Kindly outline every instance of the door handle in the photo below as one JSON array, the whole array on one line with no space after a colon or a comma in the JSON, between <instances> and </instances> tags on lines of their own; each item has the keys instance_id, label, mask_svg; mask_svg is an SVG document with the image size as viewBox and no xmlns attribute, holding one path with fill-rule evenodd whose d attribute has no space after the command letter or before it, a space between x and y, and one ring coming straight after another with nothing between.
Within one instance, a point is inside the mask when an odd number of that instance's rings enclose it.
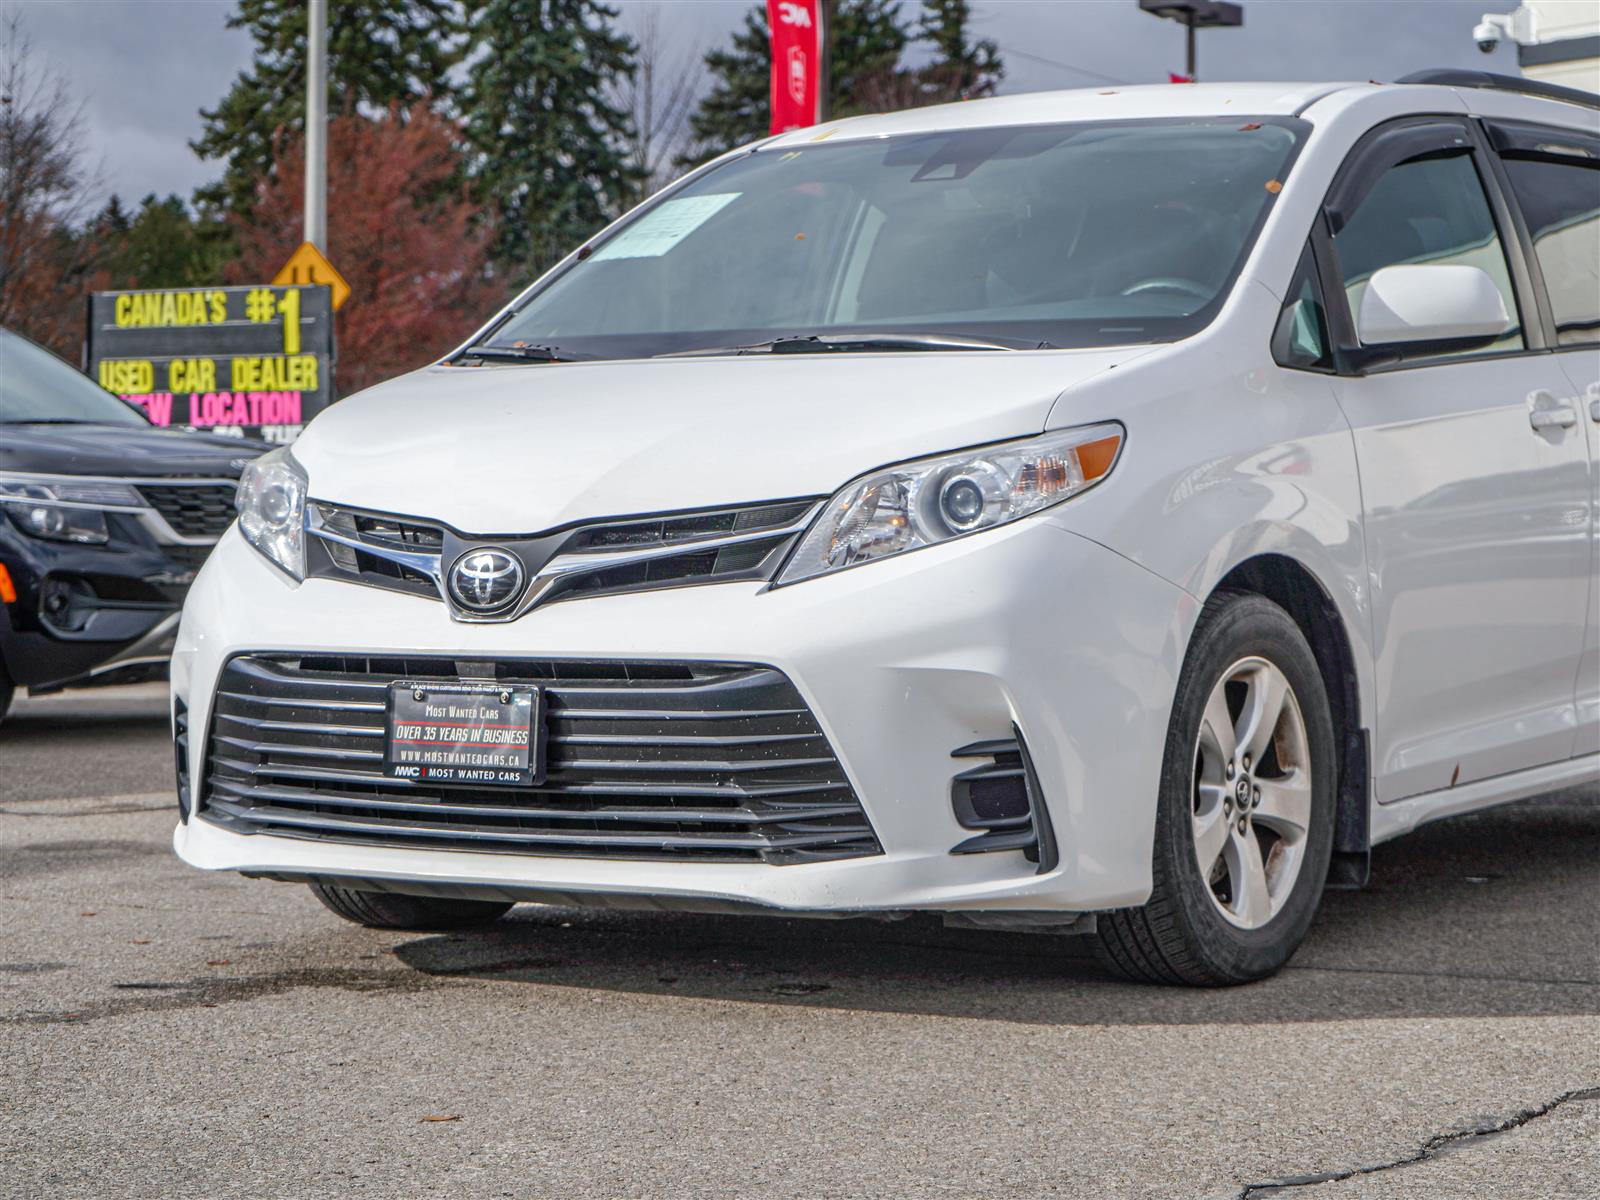
<instances>
[{"instance_id":1,"label":"door handle","mask_svg":"<svg viewBox=\"0 0 1600 1200\"><path fill-rule=\"evenodd\" d=\"M1578 419L1577 413L1570 407L1564 406L1533 410L1529 414L1530 424L1533 429L1540 431L1556 428L1569 428L1575 425ZM1595 405L1600 405L1598 400Z\"/></svg>"},{"instance_id":2,"label":"door handle","mask_svg":"<svg viewBox=\"0 0 1600 1200\"><path fill-rule=\"evenodd\" d=\"M1600 422L1600 398L1590 399L1589 406L1589 412L1592 420L1596 422Z\"/></svg>"}]
</instances>

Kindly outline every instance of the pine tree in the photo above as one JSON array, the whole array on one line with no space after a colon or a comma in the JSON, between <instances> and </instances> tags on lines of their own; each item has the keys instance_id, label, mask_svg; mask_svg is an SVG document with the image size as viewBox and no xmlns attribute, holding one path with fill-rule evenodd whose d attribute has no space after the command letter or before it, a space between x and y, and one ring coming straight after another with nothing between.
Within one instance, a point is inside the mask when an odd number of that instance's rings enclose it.
<instances>
[{"instance_id":1,"label":"pine tree","mask_svg":"<svg viewBox=\"0 0 1600 1200\"><path fill-rule=\"evenodd\" d=\"M705 70L714 82L690 118L690 146L679 161L682 167L694 166L732 148L767 135L770 122L770 71L769 28L766 6L760 3L745 14L743 26L734 32L730 45L711 49L704 57Z\"/></svg>"},{"instance_id":2,"label":"pine tree","mask_svg":"<svg viewBox=\"0 0 1600 1200\"><path fill-rule=\"evenodd\" d=\"M181 287L215 283L220 277L227 246L226 230L217 222L194 217L179 195L171 195L162 200L153 194L146 196L132 218L115 195L93 222L93 231L100 244L102 264L109 276L110 288L156 288Z\"/></svg>"},{"instance_id":3,"label":"pine tree","mask_svg":"<svg viewBox=\"0 0 1600 1200\"><path fill-rule=\"evenodd\" d=\"M885 80L900 73L899 61L912 35L902 19L899 0L828 0L826 27L830 38L830 115L840 117L881 110L870 99Z\"/></svg>"},{"instance_id":4,"label":"pine tree","mask_svg":"<svg viewBox=\"0 0 1600 1200\"><path fill-rule=\"evenodd\" d=\"M101 236L113 238L125 235L130 227L132 220L118 195L114 193L110 197L106 205L95 218L93 224L94 231Z\"/></svg>"},{"instance_id":5,"label":"pine tree","mask_svg":"<svg viewBox=\"0 0 1600 1200\"><path fill-rule=\"evenodd\" d=\"M829 43L829 114L835 118L897 106L883 102L886 95L898 96L898 82L904 74L898 62L913 33L902 20L899 0L827 0L826 21ZM715 81L691 119L692 146L681 162L687 166L766 135L769 131L770 48L765 4L750 9L728 47L714 49L705 56L706 71Z\"/></svg>"},{"instance_id":6,"label":"pine tree","mask_svg":"<svg viewBox=\"0 0 1600 1200\"><path fill-rule=\"evenodd\" d=\"M630 118L611 98L634 71L634 43L612 26L617 11L596 0L482 0L471 24L477 48L461 102L475 194L495 212L498 231L493 256L513 284L529 279L611 219L637 194L637 172L630 160Z\"/></svg>"},{"instance_id":7,"label":"pine tree","mask_svg":"<svg viewBox=\"0 0 1600 1200\"><path fill-rule=\"evenodd\" d=\"M1005 75L997 44L991 39L968 41L968 28L971 17L969 0L924 0L924 10L918 29L917 40L933 43L935 59L919 71L925 103L977 98L992 95Z\"/></svg>"},{"instance_id":8,"label":"pine tree","mask_svg":"<svg viewBox=\"0 0 1600 1200\"><path fill-rule=\"evenodd\" d=\"M247 29L255 45L251 70L241 74L214 110L202 110L203 133L190 147L201 157L225 161L223 180L196 193L203 207L220 207L236 214L247 213L257 184L272 167L275 139L304 132L307 24L305 0L239 0L238 11L227 20L229 27ZM456 5L450 0L337 0L328 5L327 54L330 114L353 112L359 106L406 111L419 100L441 97L448 87L446 72L458 59Z\"/></svg>"}]
</instances>

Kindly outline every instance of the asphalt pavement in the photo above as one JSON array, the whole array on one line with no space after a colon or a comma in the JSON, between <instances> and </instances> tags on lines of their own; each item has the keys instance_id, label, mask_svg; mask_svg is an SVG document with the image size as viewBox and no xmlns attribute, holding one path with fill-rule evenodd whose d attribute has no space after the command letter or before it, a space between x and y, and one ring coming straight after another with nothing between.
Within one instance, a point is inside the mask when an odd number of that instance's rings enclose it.
<instances>
[{"instance_id":1,"label":"asphalt pavement","mask_svg":"<svg viewBox=\"0 0 1600 1200\"><path fill-rule=\"evenodd\" d=\"M1369 889L1326 896L1321 917L1292 966L1270 982L1219 992L1137 987L1107 978L1075 939L943 929L935 919L875 922L592 912L524 906L488 932L443 935L372 932L340 922L302 887L191 871L172 856L171 756L162 689L143 687L23 701L0 733L0 1197L950 1197L1223 1198L1600 1198L1600 783L1433 825L1377 850Z\"/></svg>"}]
</instances>

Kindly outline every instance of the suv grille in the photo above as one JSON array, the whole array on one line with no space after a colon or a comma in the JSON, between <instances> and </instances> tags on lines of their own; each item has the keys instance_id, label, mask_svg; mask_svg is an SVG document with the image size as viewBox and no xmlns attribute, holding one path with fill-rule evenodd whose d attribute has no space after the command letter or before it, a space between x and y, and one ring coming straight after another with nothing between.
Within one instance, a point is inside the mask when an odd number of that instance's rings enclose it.
<instances>
[{"instance_id":1,"label":"suv grille","mask_svg":"<svg viewBox=\"0 0 1600 1200\"><path fill-rule=\"evenodd\" d=\"M160 550L168 559L178 564L183 570L198 571L209 556L214 547L206 544L186 544L174 543L161 545Z\"/></svg>"},{"instance_id":2,"label":"suv grille","mask_svg":"<svg viewBox=\"0 0 1600 1200\"><path fill-rule=\"evenodd\" d=\"M147 503L159 513L171 528L181 536L219 538L234 518L236 485L230 482L188 484L138 484L137 489Z\"/></svg>"},{"instance_id":3,"label":"suv grille","mask_svg":"<svg viewBox=\"0 0 1600 1200\"><path fill-rule=\"evenodd\" d=\"M840 765L803 700L782 672L759 665L545 661L457 662L453 660L308 656L243 656L230 661L222 673L210 730L199 812L233 831L377 844L598 858L692 859L790 864L878 854L882 849ZM543 686L547 705L548 769L546 782L531 788L458 787L384 777L382 770L387 685L398 679L460 679L463 667L469 677Z\"/></svg>"},{"instance_id":4,"label":"suv grille","mask_svg":"<svg viewBox=\"0 0 1600 1200\"><path fill-rule=\"evenodd\" d=\"M537 604L563 599L682 585L769 577L808 523L819 502L809 498L716 510L596 522L541 536L474 538L416 518L370 513L314 501L308 527L308 573L421 595L439 596L441 576L458 555L487 540L518 555L532 578L522 602L508 611L508 620Z\"/></svg>"}]
</instances>

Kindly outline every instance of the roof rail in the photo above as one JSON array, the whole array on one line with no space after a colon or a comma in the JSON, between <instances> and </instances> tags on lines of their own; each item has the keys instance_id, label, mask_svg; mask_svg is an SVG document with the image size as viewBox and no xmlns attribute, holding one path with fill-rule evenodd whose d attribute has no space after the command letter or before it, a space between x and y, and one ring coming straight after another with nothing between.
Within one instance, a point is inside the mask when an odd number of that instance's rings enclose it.
<instances>
[{"instance_id":1,"label":"roof rail","mask_svg":"<svg viewBox=\"0 0 1600 1200\"><path fill-rule=\"evenodd\" d=\"M1512 92L1575 104L1594 109L1600 109L1600 94L1529 79L1473 70L1446 68L1436 68L1413 72L1396 80L1400 84L1419 84L1499 90Z\"/></svg>"}]
</instances>

